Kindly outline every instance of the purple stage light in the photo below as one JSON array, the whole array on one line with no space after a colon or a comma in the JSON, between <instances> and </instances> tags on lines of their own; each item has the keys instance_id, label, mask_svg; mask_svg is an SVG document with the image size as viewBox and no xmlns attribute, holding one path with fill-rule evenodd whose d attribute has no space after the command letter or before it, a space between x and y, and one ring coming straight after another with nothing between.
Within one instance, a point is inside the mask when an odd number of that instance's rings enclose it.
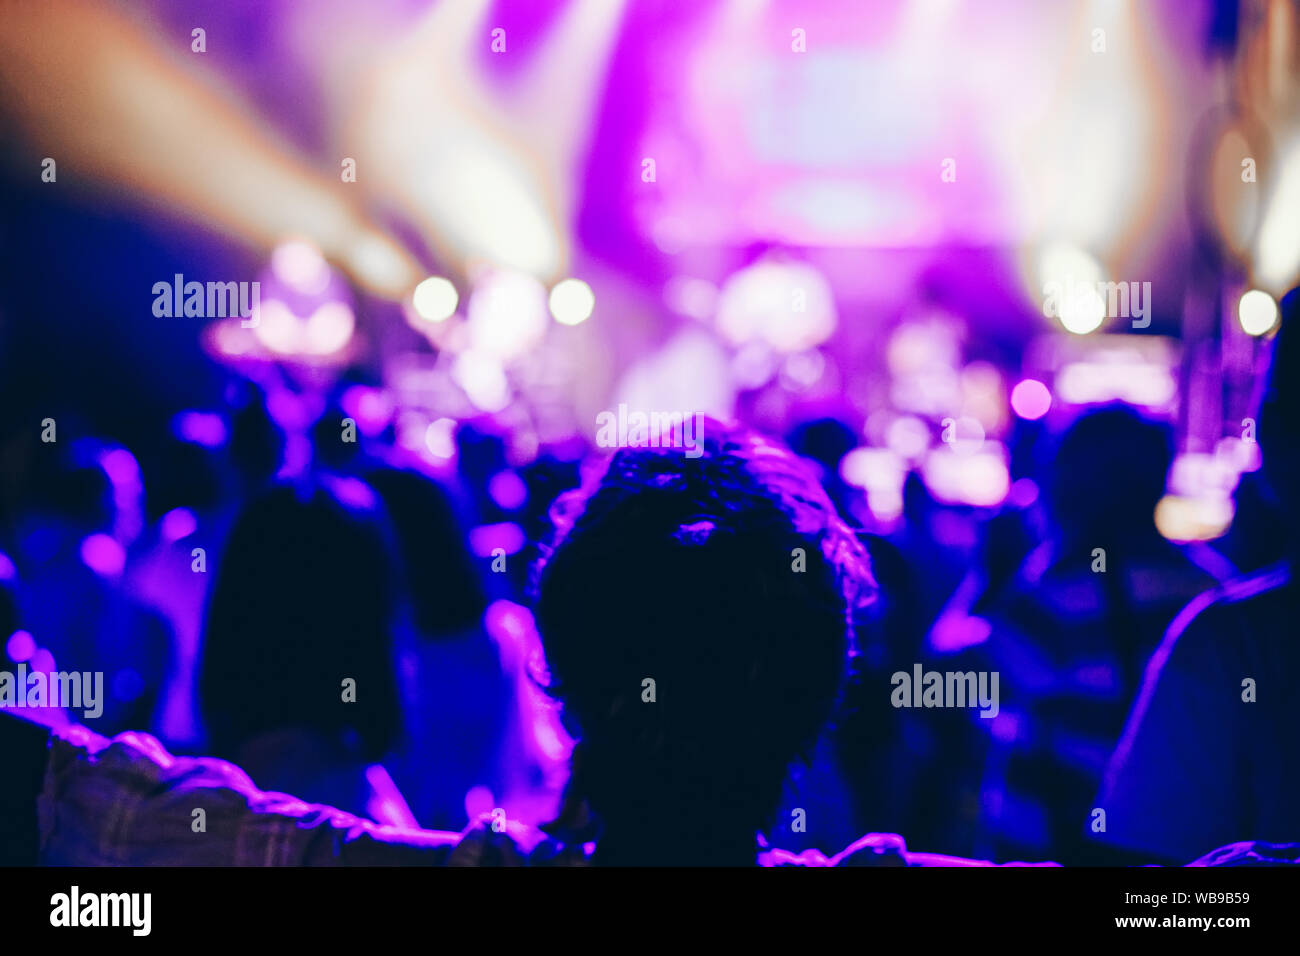
<instances>
[{"instance_id":1,"label":"purple stage light","mask_svg":"<svg viewBox=\"0 0 1300 956\"><path fill-rule=\"evenodd\" d=\"M172 432L183 441L209 448L217 448L224 445L228 436L228 431L225 423L219 414L195 411L180 412L172 419Z\"/></svg>"},{"instance_id":2,"label":"purple stage light","mask_svg":"<svg viewBox=\"0 0 1300 956\"><path fill-rule=\"evenodd\" d=\"M495 503L504 510L513 511L523 506L527 499L527 487L518 474L513 471L508 470L499 472L490 479L488 487L489 493Z\"/></svg>"},{"instance_id":3,"label":"purple stage light","mask_svg":"<svg viewBox=\"0 0 1300 956\"><path fill-rule=\"evenodd\" d=\"M167 542L175 542L191 535L197 528L197 522L193 512L185 508L176 508L166 513L161 520L160 537Z\"/></svg>"},{"instance_id":4,"label":"purple stage light","mask_svg":"<svg viewBox=\"0 0 1300 956\"><path fill-rule=\"evenodd\" d=\"M121 486L125 485L138 486L141 481L139 466L132 454L125 449L117 448L104 452L99 461L106 474L114 485Z\"/></svg>"},{"instance_id":5,"label":"purple stage light","mask_svg":"<svg viewBox=\"0 0 1300 956\"><path fill-rule=\"evenodd\" d=\"M514 522L504 522L495 524L479 526L471 530L469 536L471 549L475 555L484 558L491 557L495 549L501 549L507 554L514 554L522 550L525 540L522 529Z\"/></svg>"},{"instance_id":6,"label":"purple stage light","mask_svg":"<svg viewBox=\"0 0 1300 956\"><path fill-rule=\"evenodd\" d=\"M26 630L16 630L8 639L6 646L6 655L15 663L24 663L31 659L38 649L33 636Z\"/></svg>"},{"instance_id":7,"label":"purple stage light","mask_svg":"<svg viewBox=\"0 0 1300 956\"><path fill-rule=\"evenodd\" d=\"M341 406L346 415L354 419L360 432L367 437L373 437L380 434L391 420L395 410L395 404L390 393L386 389L357 385L346 389L341 396Z\"/></svg>"},{"instance_id":8,"label":"purple stage light","mask_svg":"<svg viewBox=\"0 0 1300 956\"><path fill-rule=\"evenodd\" d=\"M124 569L126 557L124 549L116 540L106 534L96 533L84 538L80 547L81 559L86 566L103 577L118 577Z\"/></svg>"},{"instance_id":9,"label":"purple stage light","mask_svg":"<svg viewBox=\"0 0 1300 956\"><path fill-rule=\"evenodd\" d=\"M466 816L468 820L476 820L486 814L490 814L496 805L496 799L491 790L484 786L478 785L470 788L466 793L464 801Z\"/></svg>"},{"instance_id":10,"label":"purple stage light","mask_svg":"<svg viewBox=\"0 0 1300 956\"><path fill-rule=\"evenodd\" d=\"M1018 383L1014 388L1011 395L1011 405L1016 414L1025 420L1037 420L1046 415L1051 406L1052 396L1046 385L1036 379L1027 379Z\"/></svg>"}]
</instances>

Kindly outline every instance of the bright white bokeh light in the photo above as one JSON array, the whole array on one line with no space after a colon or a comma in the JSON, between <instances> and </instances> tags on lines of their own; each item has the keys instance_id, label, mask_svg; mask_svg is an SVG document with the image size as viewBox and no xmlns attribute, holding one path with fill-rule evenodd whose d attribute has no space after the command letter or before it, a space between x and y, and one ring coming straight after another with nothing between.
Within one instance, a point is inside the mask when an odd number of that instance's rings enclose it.
<instances>
[{"instance_id":1,"label":"bright white bokeh light","mask_svg":"<svg viewBox=\"0 0 1300 956\"><path fill-rule=\"evenodd\" d=\"M1064 328L1071 333L1078 335L1088 334L1100 327L1106 316L1106 305L1100 293L1095 288L1081 287L1076 289L1075 293L1061 302L1059 318Z\"/></svg>"},{"instance_id":2,"label":"bright white bokeh light","mask_svg":"<svg viewBox=\"0 0 1300 956\"><path fill-rule=\"evenodd\" d=\"M470 346L481 354L507 361L531 351L543 339L547 326L546 288L532 276L520 272L497 271L489 274L475 286L468 303L468 327Z\"/></svg>"},{"instance_id":3,"label":"bright white bokeh light","mask_svg":"<svg viewBox=\"0 0 1300 956\"><path fill-rule=\"evenodd\" d=\"M291 240L278 245L272 253L271 261L274 274L297 292L309 295L319 295L327 289L331 275L330 268L316 246L304 240Z\"/></svg>"},{"instance_id":4,"label":"bright white bokeh light","mask_svg":"<svg viewBox=\"0 0 1300 956\"><path fill-rule=\"evenodd\" d=\"M1243 294L1238 304L1238 316L1241 326L1245 332L1253 336L1263 335L1273 328L1278 318L1278 305L1271 295L1261 290L1250 290Z\"/></svg>"},{"instance_id":5,"label":"bright white bokeh light","mask_svg":"<svg viewBox=\"0 0 1300 956\"><path fill-rule=\"evenodd\" d=\"M586 320L593 313L595 301L593 293L589 285L580 279L570 278L557 283L552 289L549 298L549 309L556 321L564 325L576 325Z\"/></svg>"},{"instance_id":6,"label":"bright white bokeh light","mask_svg":"<svg viewBox=\"0 0 1300 956\"><path fill-rule=\"evenodd\" d=\"M523 162L466 128L460 147L429 160L419 195L429 220L441 223L449 236L455 236L467 259L481 258L494 265L538 275L552 274L562 266L564 256L562 242L535 182ZM456 187L448 190L447 183L455 183Z\"/></svg>"},{"instance_id":7,"label":"bright white bokeh light","mask_svg":"<svg viewBox=\"0 0 1300 956\"><path fill-rule=\"evenodd\" d=\"M496 356L477 350L468 350L458 355L452 367L452 378L460 386L475 407L489 413L501 411L511 402L512 396L507 377L500 361Z\"/></svg>"},{"instance_id":8,"label":"bright white bokeh light","mask_svg":"<svg viewBox=\"0 0 1300 956\"><path fill-rule=\"evenodd\" d=\"M1038 270L1044 304L1044 314L1057 318L1067 331L1079 335L1090 333L1100 327L1106 317L1106 303L1098 289L1104 281L1104 272L1100 263L1084 249L1069 243L1056 242L1045 246L1039 257Z\"/></svg>"},{"instance_id":9,"label":"bright white bokeh light","mask_svg":"<svg viewBox=\"0 0 1300 956\"><path fill-rule=\"evenodd\" d=\"M944 419L942 439L957 456L970 457L980 452L986 439L986 432L983 426L978 420L970 416L964 416L954 419Z\"/></svg>"},{"instance_id":10,"label":"bright white bokeh light","mask_svg":"<svg viewBox=\"0 0 1300 956\"><path fill-rule=\"evenodd\" d=\"M765 258L733 274L723 285L718 302L716 321L720 332L735 345L761 339L778 352L797 352L812 348L830 337L837 325L837 315L832 291L825 277L809 264Z\"/></svg>"},{"instance_id":11,"label":"bright white bokeh light","mask_svg":"<svg viewBox=\"0 0 1300 956\"><path fill-rule=\"evenodd\" d=\"M1293 283L1300 268L1300 216L1296 212L1300 205L1300 138L1296 138L1288 147L1285 158L1279 165L1279 175L1258 234L1255 273L1260 284L1277 292L1284 290Z\"/></svg>"},{"instance_id":12,"label":"bright white bokeh light","mask_svg":"<svg viewBox=\"0 0 1300 956\"><path fill-rule=\"evenodd\" d=\"M255 337L268 349L279 354L292 354L296 349L298 342L299 324L298 320L285 303L278 300L273 299L262 301L255 317L257 322L253 327Z\"/></svg>"},{"instance_id":13,"label":"bright white bokeh light","mask_svg":"<svg viewBox=\"0 0 1300 956\"><path fill-rule=\"evenodd\" d=\"M909 459L919 457L929 448L931 441L930 429L922 419L911 415L897 417L889 426L886 435L886 444L898 454Z\"/></svg>"},{"instance_id":14,"label":"bright white bokeh light","mask_svg":"<svg viewBox=\"0 0 1300 956\"><path fill-rule=\"evenodd\" d=\"M953 455L935 448L926 457L922 467L922 473L928 489L941 501L952 504L965 504L983 507L996 506L1004 500L1010 488L1010 480L1002 448L982 450L970 455Z\"/></svg>"},{"instance_id":15,"label":"bright white bokeh light","mask_svg":"<svg viewBox=\"0 0 1300 956\"><path fill-rule=\"evenodd\" d=\"M430 454L439 459L450 459L456 455L455 434L457 426L456 420L444 417L429 423L425 430L425 444Z\"/></svg>"},{"instance_id":16,"label":"bright white bokeh light","mask_svg":"<svg viewBox=\"0 0 1300 956\"><path fill-rule=\"evenodd\" d=\"M345 302L328 302L316 309L307 321L303 330L302 352L314 355L330 355L342 349L351 340L355 327L355 317L353 311Z\"/></svg>"},{"instance_id":17,"label":"bright white bokeh light","mask_svg":"<svg viewBox=\"0 0 1300 956\"><path fill-rule=\"evenodd\" d=\"M459 298L456 288L448 279L438 276L430 276L419 283L414 290L412 301L413 307L421 319L432 322L443 322L454 314L459 303Z\"/></svg>"},{"instance_id":18,"label":"bright white bokeh light","mask_svg":"<svg viewBox=\"0 0 1300 956\"><path fill-rule=\"evenodd\" d=\"M326 356L340 351L351 339L355 330L355 316L352 309L344 302L326 302L313 311L307 319L301 319L293 313L285 303L274 299L261 302L258 323L254 328L254 335L267 349L282 355L303 355Z\"/></svg>"}]
</instances>

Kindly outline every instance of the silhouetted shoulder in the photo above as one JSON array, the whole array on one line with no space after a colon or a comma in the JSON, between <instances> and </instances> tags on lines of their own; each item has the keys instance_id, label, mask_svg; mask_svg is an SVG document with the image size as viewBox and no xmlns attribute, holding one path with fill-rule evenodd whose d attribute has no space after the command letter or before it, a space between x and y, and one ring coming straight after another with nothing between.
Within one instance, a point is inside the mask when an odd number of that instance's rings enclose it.
<instances>
[{"instance_id":1,"label":"silhouetted shoulder","mask_svg":"<svg viewBox=\"0 0 1300 956\"><path fill-rule=\"evenodd\" d=\"M1140 718L1148 709L1163 672L1170 669L1205 681L1243 664L1265 667L1287 667L1291 610L1295 602L1288 566L1276 565L1236 579L1209 590L1192 600L1175 618L1149 661L1133 719ZM1127 731L1117 751L1122 754L1129 744Z\"/></svg>"},{"instance_id":2,"label":"silhouetted shoulder","mask_svg":"<svg viewBox=\"0 0 1300 956\"><path fill-rule=\"evenodd\" d=\"M1290 590L1291 576L1287 565L1277 565L1237 578L1209 590L1193 599L1175 618L1168 630L1165 640L1153 659L1167 656L1171 642L1186 634L1217 634L1221 625L1238 629L1247 621L1254 619L1281 622L1277 616L1292 599Z\"/></svg>"}]
</instances>

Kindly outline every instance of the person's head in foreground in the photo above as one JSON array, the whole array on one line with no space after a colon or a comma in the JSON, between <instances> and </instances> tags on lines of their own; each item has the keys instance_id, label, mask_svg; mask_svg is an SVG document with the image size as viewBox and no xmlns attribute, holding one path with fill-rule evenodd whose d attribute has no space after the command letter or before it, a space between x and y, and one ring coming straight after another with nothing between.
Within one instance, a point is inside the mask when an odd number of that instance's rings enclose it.
<instances>
[{"instance_id":1,"label":"person's head in foreground","mask_svg":"<svg viewBox=\"0 0 1300 956\"><path fill-rule=\"evenodd\" d=\"M593 819L597 861L606 864L753 864L756 834L772 822L789 764L807 753L831 713L852 643L851 610L875 593L866 554L806 467L791 452L754 434L706 419L702 455L691 459L680 449L627 448L617 453L596 485L560 498L554 509L555 537L536 568L536 608L551 684L579 738L566 806L583 800Z\"/></svg>"}]
</instances>

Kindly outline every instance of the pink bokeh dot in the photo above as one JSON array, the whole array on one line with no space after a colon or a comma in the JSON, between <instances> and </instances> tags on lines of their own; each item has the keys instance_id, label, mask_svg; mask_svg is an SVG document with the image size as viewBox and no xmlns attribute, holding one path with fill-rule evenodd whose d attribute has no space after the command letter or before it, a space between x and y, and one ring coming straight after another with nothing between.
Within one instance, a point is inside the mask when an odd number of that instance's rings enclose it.
<instances>
[{"instance_id":1,"label":"pink bokeh dot","mask_svg":"<svg viewBox=\"0 0 1300 956\"><path fill-rule=\"evenodd\" d=\"M1011 405L1016 414L1023 419L1035 420L1044 416L1050 408L1052 399L1050 391L1042 382L1032 379L1026 379L1016 385L1011 394Z\"/></svg>"}]
</instances>

